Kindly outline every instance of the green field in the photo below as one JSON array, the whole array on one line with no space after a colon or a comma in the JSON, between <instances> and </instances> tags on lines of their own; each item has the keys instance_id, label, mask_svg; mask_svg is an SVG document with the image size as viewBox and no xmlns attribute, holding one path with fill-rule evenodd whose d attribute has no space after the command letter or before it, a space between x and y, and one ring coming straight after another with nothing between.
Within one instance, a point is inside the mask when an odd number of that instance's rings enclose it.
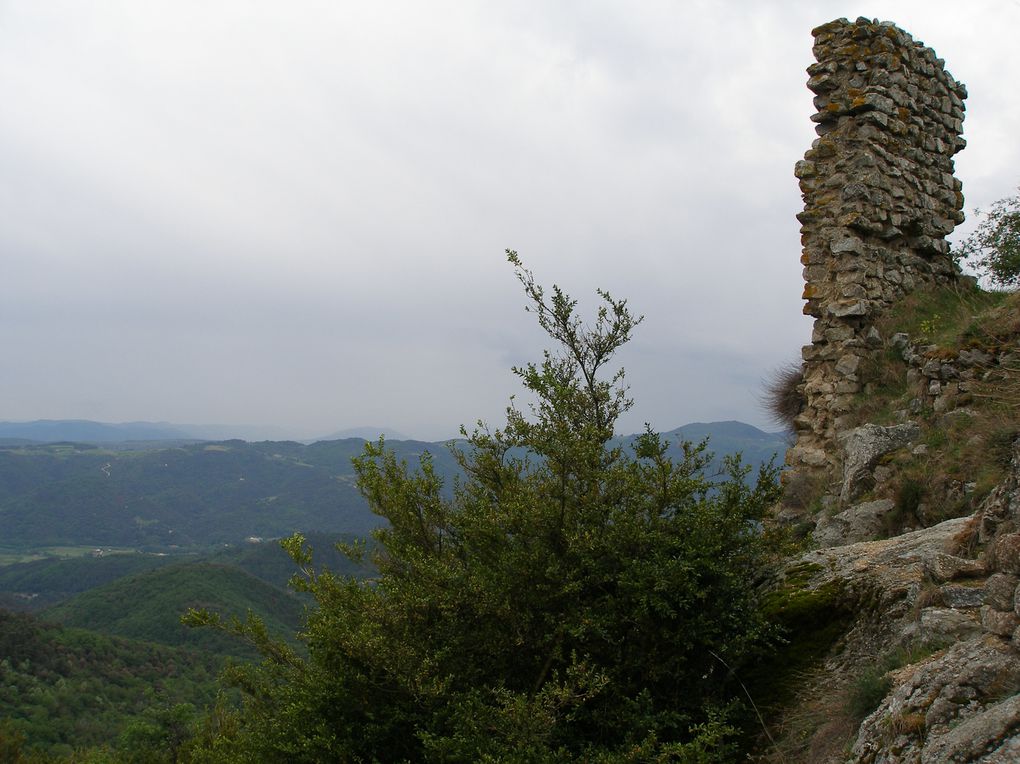
<instances>
[{"instance_id":1,"label":"green field","mask_svg":"<svg viewBox=\"0 0 1020 764\"><path fill-rule=\"evenodd\" d=\"M50 558L64 559L89 556L99 557L115 554L125 554L138 553L136 549L125 547L99 547L88 545L80 545L78 546L53 546L25 548L0 547L0 566L15 564Z\"/></svg>"}]
</instances>

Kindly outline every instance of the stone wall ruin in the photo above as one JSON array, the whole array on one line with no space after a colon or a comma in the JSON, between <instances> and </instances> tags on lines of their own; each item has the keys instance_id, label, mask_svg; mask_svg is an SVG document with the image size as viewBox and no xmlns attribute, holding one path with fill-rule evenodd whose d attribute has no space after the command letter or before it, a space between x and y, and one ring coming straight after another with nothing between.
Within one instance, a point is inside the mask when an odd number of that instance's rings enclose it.
<instances>
[{"instance_id":1,"label":"stone wall ruin","mask_svg":"<svg viewBox=\"0 0 1020 764\"><path fill-rule=\"evenodd\" d=\"M954 177L953 156L966 145L961 135L966 89L948 73L935 53L892 24L860 18L855 21L837 20L813 29L815 62L807 71L817 113L812 116L818 136L795 169L806 206L798 216L802 226L805 313L815 317L811 344L802 348L804 411L795 419L796 443L786 456L792 474L829 473L840 466L839 435L848 428L855 397L862 392L861 365L885 344L873 322L890 306L918 287L952 282L958 275L945 238L963 218L962 184Z\"/></svg>"}]
</instances>

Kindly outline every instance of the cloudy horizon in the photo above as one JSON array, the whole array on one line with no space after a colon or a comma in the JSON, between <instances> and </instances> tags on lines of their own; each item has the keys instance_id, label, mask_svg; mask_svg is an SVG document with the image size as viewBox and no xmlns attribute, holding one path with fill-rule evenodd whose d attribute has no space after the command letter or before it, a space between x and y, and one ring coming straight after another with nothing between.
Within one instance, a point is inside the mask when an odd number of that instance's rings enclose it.
<instances>
[{"instance_id":1,"label":"cloudy horizon","mask_svg":"<svg viewBox=\"0 0 1020 764\"><path fill-rule=\"evenodd\" d=\"M480 419L498 426L518 385L509 368L538 358L545 346L503 252L513 247L541 284L559 283L590 314L601 286L646 318L619 357L636 403L619 426L632 433L647 422L664 431L689 422L736 419L774 430L758 401L763 378L796 358L811 334L802 308L798 212L803 204L791 169L814 139L805 69L812 62L810 28L841 16L889 19L935 50L968 89L965 150L956 157L968 212L1014 192L1020 180L1019 62L1014 50L1020 3L857 2L668 2L381 3L161 0L139 3L0 1L0 252L4 262L0 290L0 420L75 419L273 426L300 438L371 425L430 441L447 438Z\"/></svg>"}]
</instances>

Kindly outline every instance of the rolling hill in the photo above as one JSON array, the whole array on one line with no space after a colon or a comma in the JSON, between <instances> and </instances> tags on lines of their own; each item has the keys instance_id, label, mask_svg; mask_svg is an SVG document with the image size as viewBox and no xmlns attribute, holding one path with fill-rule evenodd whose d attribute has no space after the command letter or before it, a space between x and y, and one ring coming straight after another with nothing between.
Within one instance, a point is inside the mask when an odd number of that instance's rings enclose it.
<instances>
[{"instance_id":1,"label":"rolling hill","mask_svg":"<svg viewBox=\"0 0 1020 764\"><path fill-rule=\"evenodd\" d=\"M301 621L304 605L297 597L233 567L209 563L173 565L124 577L85 592L43 612L45 618L65 625L128 638L176 646L185 646L223 654L252 655L247 646L227 636L208 629L190 629L180 623L180 616L190 608L203 608L243 619L249 610L263 619L270 633L280 636L293 634Z\"/></svg>"}]
</instances>

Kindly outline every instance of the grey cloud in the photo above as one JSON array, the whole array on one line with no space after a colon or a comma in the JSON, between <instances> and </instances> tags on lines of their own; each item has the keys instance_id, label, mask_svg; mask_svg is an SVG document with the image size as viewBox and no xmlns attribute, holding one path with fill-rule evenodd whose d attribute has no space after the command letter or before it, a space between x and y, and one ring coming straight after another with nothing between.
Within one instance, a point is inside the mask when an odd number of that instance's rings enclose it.
<instances>
[{"instance_id":1,"label":"grey cloud","mask_svg":"<svg viewBox=\"0 0 1020 764\"><path fill-rule=\"evenodd\" d=\"M515 384L508 367L537 356L541 341L501 252L514 246L543 283L557 282L591 307L596 286L626 297L648 319L623 355L638 403L629 426L647 419L665 430L692 419L737 418L763 425L755 382L795 354L810 332L800 311L799 196L791 167L813 139L804 69L810 62L810 26L859 10L836 2L635 4L615 2L490 4L201 2L182 0L114 5L85 2L4 4L0 15L0 247L4 265L0 287L0 396L3 418L76 417L278 424L312 434L371 423L426 437L444 437L480 417L497 424ZM897 4L893 19L936 48L972 92L967 149L958 162L968 198L984 204L1014 188L1019 113L998 83L1018 79L1007 7L972 4L973 25L959 23L959 11L913 0Z\"/></svg>"}]
</instances>

